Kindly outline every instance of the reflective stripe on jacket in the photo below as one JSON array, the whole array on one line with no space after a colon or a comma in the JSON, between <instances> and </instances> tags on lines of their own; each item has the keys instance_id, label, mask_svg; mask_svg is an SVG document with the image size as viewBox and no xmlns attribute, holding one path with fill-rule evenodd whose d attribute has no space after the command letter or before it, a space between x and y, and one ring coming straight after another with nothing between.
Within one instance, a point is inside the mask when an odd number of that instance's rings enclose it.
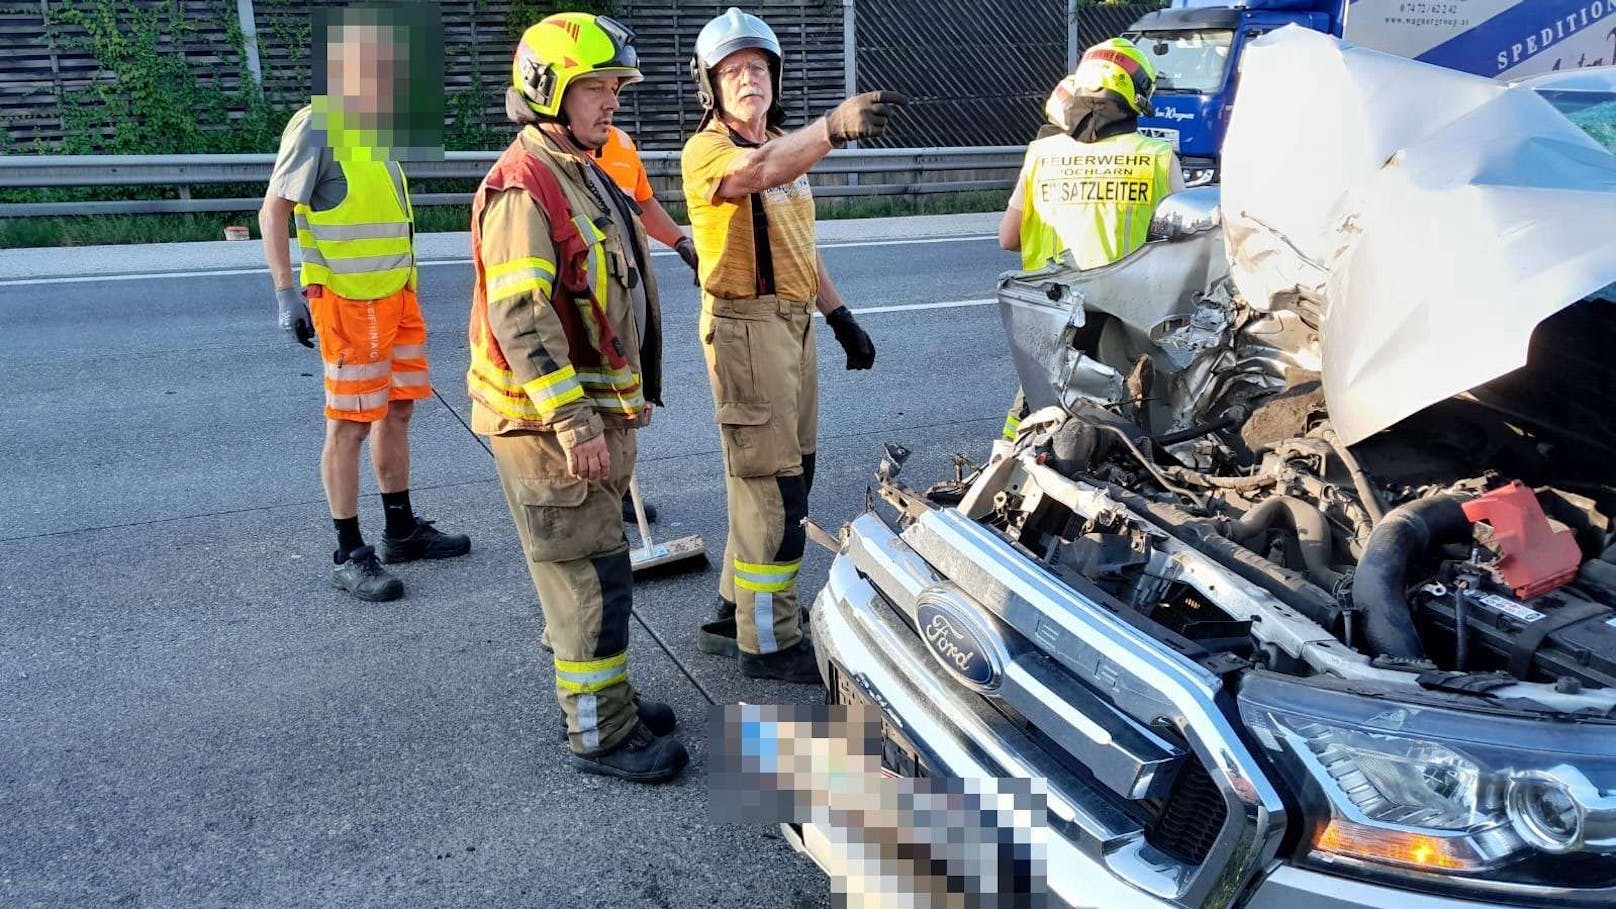
<instances>
[{"instance_id":1,"label":"reflective stripe on jacket","mask_svg":"<svg viewBox=\"0 0 1616 909\"><path fill-rule=\"evenodd\" d=\"M570 200L561 182L582 180L531 126L499 158L474 196L472 217L474 282L469 338L471 361L467 375L468 393L474 402L473 429L491 431L575 429L582 412L633 420L646 408L647 394L639 369L646 369L655 389L660 383L660 333L652 275L628 275L628 256L594 220L602 213L582 210L582 201ZM493 197L519 187L537 204L532 229L549 234L556 261L536 255L490 259L485 248L483 213ZM563 330L547 342L536 336L502 338L494 331L504 307L539 305L550 324ZM623 316L631 280L647 282L648 303L647 348L658 353L646 361L636 338L619 338L619 328L633 329L633 315ZM615 235L625 243L645 244L641 227L621 224Z\"/></svg>"}]
</instances>

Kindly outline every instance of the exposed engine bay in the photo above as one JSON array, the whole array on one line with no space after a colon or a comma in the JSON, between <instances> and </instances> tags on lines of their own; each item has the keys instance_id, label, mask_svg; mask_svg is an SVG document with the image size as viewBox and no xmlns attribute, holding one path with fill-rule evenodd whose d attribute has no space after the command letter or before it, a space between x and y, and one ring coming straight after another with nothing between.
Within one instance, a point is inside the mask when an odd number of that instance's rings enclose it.
<instances>
[{"instance_id":1,"label":"exposed engine bay","mask_svg":"<svg viewBox=\"0 0 1616 909\"><path fill-rule=\"evenodd\" d=\"M1616 687L1616 438L1607 389L1616 387L1616 306L1596 296L1567 307L1538 326L1525 367L1426 409L1349 447L1333 427L1321 375L1322 302L1305 294L1253 303L1218 269L1222 248L1215 189L1172 197L1156 226L1170 240L1141 254L1174 259L1166 268L1143 268L1141 260L1090 272L1062 270L1006 275L1001 285L1001 305L1030 410L1015 436L972 483L942 484L930 492L998 529L1072 582L1093 585L1194 647L1296 675L1415 674L1427 684L1481 690L1515 681L1552 684L1561 695ZM1262 591L1257 597L1185 580L1185 548ZM1088 509L1051 492L1058 476L1091 495ZM1306 646L1300 622L1348 649Z\"/></svg>"},{"instance_id":2,"label":"exposed engine bay","mask_svg":"<svg viewBox=\"0 0 1616 909\"><path fill-rule=\"evenodd\" d=\"M920 490L903 478L908 449L889 443L875 486L896 522L870 508L833 537L809 524L809 535L837 554L811 616L825 676L839 703L874 705L883 717L883 771L898 776L1036 778L1049 783L1051 888L1069 906L1604 906L1616 903L1616 527L1616 435L1609 389L1616 388L1616 155L1573 119L1594 110L1616 123L1616 74L1558 73L1515 87L1402 61L1293 26L1253 40L1243 63L1240 109L1231 117L1222 185L1170 194L1155 210L1148 242L1112 264L1087 270L1060 263L999 276L998 308L1021 391L1011 413L985 462L958 453L952 478Z\"/></svg>"}]
</instances>

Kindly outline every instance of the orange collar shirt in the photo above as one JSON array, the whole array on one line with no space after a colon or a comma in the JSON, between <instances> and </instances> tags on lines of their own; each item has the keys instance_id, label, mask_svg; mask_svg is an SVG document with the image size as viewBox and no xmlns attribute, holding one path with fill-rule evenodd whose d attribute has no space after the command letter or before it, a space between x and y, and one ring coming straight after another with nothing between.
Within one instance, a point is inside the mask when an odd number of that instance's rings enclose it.
<instances>
[{"instance_id":1,"label":"orange collar shirt","mask_svg":"<svg viewBox=\"0 0 1616 909\"><path fill-rule=\"evenodd\" d=\"M595 161L622 190L642 206L653 197L653 193L645 167L637 152L636 146L626 132L617 127L612 126L606 144L594 154Z\"/></svg>"}]
</instances>

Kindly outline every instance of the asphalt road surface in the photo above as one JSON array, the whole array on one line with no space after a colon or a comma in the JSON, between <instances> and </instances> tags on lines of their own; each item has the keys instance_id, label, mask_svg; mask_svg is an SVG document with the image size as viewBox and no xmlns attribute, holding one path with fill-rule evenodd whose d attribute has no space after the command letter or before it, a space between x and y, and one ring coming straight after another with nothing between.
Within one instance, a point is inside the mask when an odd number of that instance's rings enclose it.
<instances>
[{"instance_id":1,"label":"asphalt road surface","mask_svg":"<svg viewBox=\"0 0 1616 909\"><path fill-rule=\"evenodd\" d=\"M566 765L550 666L537 641L543 622L490 458L440 401L421 402L413 430L413 501L422 516L473 537L473 553L459 560L396 566L408 595L394 604L360 604L328 585L332 529L319 484L320 360L276 331L266 274L259 273L11 285L0 288L0 810L0 906L297 906L828 907L829 881L766 826L717 825L709 816L704 698L638 624L631 629L631 672L639 689L676 707L694 763L676 786L644 787L581 775ZM983 458L1016 387L996 307L986 304L998 273L1017 264L990 239L833 245L824 253L841 291L879 347L874 371L848 372L828 327L818 323L822 410L813 518L833 529L860 511L884 441L902 442L916 453L905 473L917 484L951 475L954 452ZM636 609L719 702L785 703L822 701L820 689L746 681L733 664L694 650L695 628L713 605L726 531L718 438L696 333L696 294L678 258L659 254L667 349L666 407L640 436L639 481L662 515L654 534L703 536L713 567L637 586ZM422 269L432 375L448 404L464 415L469 264L439 264ZM371 542L381 534L380 502L366 461L360 520ZM805 598L820 590L830 554L811 544L800 582Z\"/></svg>"}]
</instances>

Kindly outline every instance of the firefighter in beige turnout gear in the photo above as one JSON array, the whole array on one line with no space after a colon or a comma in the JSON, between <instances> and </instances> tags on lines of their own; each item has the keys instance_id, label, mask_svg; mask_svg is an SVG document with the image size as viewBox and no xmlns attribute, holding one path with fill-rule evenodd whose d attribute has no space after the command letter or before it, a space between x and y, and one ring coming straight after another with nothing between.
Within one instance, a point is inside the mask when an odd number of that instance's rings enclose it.
<instances>
[{"instance_id":1,"label":"firefighter in beige turnout gear","mask_svg":"<svg viewBox=\"0 0 1616 909\"><path fill-rule=\"evenodd\" d=\"M524 33L516 53L506 112L524 128L483 180L472 202L473 263L476 275L470 330L471 364L467 375L475 431L489 436L502 484L542 608L555 668L556 695L566 717L570 750L580 770L642 782L672 779L688 761L668 706L639 699L629 678L628 645L633 577L620 504L635 464L635 429L649 424L652 404L660 404L661 348L657 291L644 232L627 199L589 155L607 139L621 87L641 79L630 31L607 17L567 12L547 18Z\"/></svg>"},{"instance_id":2,"label":"firefighter in beige turnout gear","mask_svg":"<svg viewBox=\"0 0 1616 909\"><path fill-rule=\"evenodd\" d=\"M812 485L817 438L818 398L813 311L822 313L846 352L848 369L870 369L875 359L874 345L842 302L815 247L814 204L805 173L832 149L850 140L880 136L892 106L906 100L894 93L872 92L846 100L831 113L788 135L780 130L782 53L774 33L762 20L732 8L702 28L691 64L706 115L681 154L683 185L698 256L702 306L699 330L713 394L725 468L729 526L717 617L702 627L698 646L706 652L737 656L746 676L810 683L820 681L812 645L803 635L796 582L806 544L803 522Z\"/></svg>"}]
</instances>

